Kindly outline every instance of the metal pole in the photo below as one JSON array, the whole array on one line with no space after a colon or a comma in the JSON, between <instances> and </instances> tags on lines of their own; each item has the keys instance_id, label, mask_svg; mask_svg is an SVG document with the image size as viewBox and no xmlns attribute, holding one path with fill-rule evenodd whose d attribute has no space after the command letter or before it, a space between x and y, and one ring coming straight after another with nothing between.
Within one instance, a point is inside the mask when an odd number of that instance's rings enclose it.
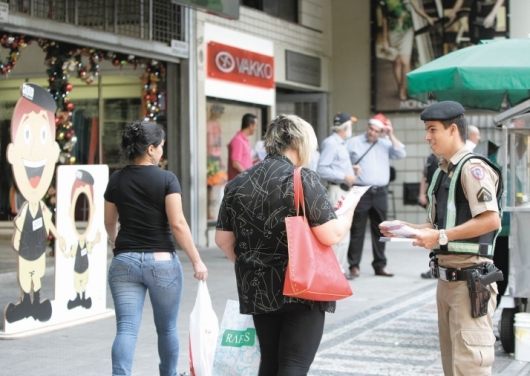
<instances>
[{"instance_id":1,"label":"metal pole","mask_svg":"<svg viewBox=\"0 0 530 376\"><path fill-rule=\"evenodd\" d=\"M79 4L77 0L75 0L74 5L74 24L77 25L78 25L79 21L78 16L79 18ZM105 10L106 12L106 9Z\"/></svg>"},{"instance_id":2,"label":"metal pole","mask_svg":"<svg viewBox=\"0 0 530 376\"><path fill-rule=\"evenodd\" d=\"M116 0L114 0L114 5L113 24L113 32L116 33L118 32L118 1Z\"/></svg>"},{"instance_id":3,"label":"metal pole","mask_svg":"<svg viewBox=\"0 0 530 376\"><path fill-rule=\"evenodd\" d=\"M142 0L140 2L140 38L143 39L144 39L144 1ZM149 26L150 28L150 25Z\"/></svg>"},{"instance_id":4,"label":"metal pole","mask_svg":"<svg viewBox=\"0 0 530 376\"><path fill-rule=\"evenodd\" d=\"M104 7L104 30L107 31L108 31L109 27L109 7L108 0L105 0Z\"/></svg>"},{"instance_id":5,"label":"metal pole","mask_svg":"<svg viewBox=\"0 0 530 376\"><path fill-rule=\"evenodd\" d=\"M153 0L150 0L149 3L149 11L148 34L148 38L149 40L153 40Z\"/></svg>"},{"instance_id":6,"label":"metal pole","mask_svg":"<svg viewBox=\"0 0 530 376\"><path fill-rule=\"evenodd\" d=\"M103 164L103 134L105 130L104 128L104 124L103 120L105 115L104 112L104 101L102 91L102 79L101 74L99 74L97 83L98 87L98 135L99 139L98 146L99 164Z\"/></svg>"},{"instance_id":7,"label":"metal pole","mask_svg":"<svg viewBox=\"0 0 530 376\"><path fill-rule=\"evenodd\" d=\"M188 8L185 20L185 29L187 32L186 38L189 44L189 108L190 142L190 180L191 184L190 191L190 224L193 238L195 243L198 244L198 231L199 227L198 204L199 200L198 193L198 160L197 156L198 146L197 94L197 71L196 48L196 32L195 11Z\"/></svg>"}]
</instances>

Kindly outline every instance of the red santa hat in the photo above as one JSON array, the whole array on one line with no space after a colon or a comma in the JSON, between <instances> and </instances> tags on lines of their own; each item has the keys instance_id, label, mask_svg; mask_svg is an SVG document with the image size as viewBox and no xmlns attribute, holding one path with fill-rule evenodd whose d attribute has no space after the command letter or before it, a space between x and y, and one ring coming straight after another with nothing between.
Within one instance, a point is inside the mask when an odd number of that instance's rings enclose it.
<instances>
[{"instance_id":1,"label":"red santa hat","mask_svg":"<svg viewBox=\"0 0 530 376\"><path fill-rule=\"evenodd\" d=\"M369 124L376 126L380 129L384 129L385 127L389 125L390 121L381 113L379 113L375 115L369 120Z\"/></svg>"}]
</instances>

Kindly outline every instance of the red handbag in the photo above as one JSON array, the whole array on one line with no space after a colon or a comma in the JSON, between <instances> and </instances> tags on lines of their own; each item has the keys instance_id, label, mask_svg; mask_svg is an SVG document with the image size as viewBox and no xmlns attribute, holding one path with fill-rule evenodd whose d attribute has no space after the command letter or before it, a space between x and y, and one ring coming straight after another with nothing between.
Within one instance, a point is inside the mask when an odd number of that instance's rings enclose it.
<instances>
[{"instance_id":1,"label":"red handbag","mask_svg":"<svg viewBox=\"0 0 530 376\"><path fill-rule=\"evenodd\" d=\"M353 295L350 285L342 272L332 247L324 245L315 237L307 221L300 169L296 168L294 174L294 202L297 216L285 218L288 241L288 248L289 258L283 292L287 296L316 301L334 301L346 298ZM299 210L302 206L303 215L299 217Z\"/></svg>"}]
</instances>

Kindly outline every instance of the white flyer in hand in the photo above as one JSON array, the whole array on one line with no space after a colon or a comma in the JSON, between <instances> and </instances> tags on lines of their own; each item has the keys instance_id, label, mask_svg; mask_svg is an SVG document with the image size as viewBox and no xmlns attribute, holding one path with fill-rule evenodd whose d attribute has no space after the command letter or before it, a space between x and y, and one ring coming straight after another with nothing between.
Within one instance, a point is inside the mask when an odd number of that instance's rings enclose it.
<instances>
[{"instance_id":1,"label":"white flyer in hand","mask_svg":"<svg viewBox=\"0 0 530 376\"><path fill-rule=\"evenodd\" d=\"M389 232L393 234L395 236L404 238L408 238L412 235L415 235L419 233L419 230L413 228L404 224L399 221L385 221L380 224L380 226L385 227L387 228Z\"/></svg>"},{"instance_id":2,"label":"white flyer in hand","mask_svg":"<svg viewBox=\"0 0 530 376\"><path fill-rule=\"evenodd\" d=\"M335 211L336 215L339 216L343 214L350 209L350 208L358 203L360 198L371 186L355 186L350 189L348 193L343 202L341 207Z\"/></svg>"}]
</instances>

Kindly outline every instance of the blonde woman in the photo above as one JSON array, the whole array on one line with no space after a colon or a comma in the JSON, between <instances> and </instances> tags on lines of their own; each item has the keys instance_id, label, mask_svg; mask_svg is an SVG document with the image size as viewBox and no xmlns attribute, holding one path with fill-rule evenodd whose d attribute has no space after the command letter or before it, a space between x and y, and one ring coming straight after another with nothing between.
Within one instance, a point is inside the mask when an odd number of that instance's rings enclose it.
<instances>
[{"instance_id":1,"label":"blonde woman","mask_svg":"<svg viewBox=\"0 0 530 376\"><path fill-rule=\"evenodd\" d=\"M235 265L235 269L241 314L252 314L261 350L260 376L285 375L306 375L317 351L323 332L325 312L335 312L335 302L318 302L288 297L282 294L288 257L285 217L295 216L293 179L295 168L307 166L317 147L317 140L311 125L294 115L280 115L269 124L265 137L266 158L262 161L240 174L227 184L217 221L216 243ZM317 174L308 168L302 168L301 173L307 219L315 236L324 244L333 245L339 242L348 232L352 222L354 207L337 217Z\"/></svg>"}]
</instances>

